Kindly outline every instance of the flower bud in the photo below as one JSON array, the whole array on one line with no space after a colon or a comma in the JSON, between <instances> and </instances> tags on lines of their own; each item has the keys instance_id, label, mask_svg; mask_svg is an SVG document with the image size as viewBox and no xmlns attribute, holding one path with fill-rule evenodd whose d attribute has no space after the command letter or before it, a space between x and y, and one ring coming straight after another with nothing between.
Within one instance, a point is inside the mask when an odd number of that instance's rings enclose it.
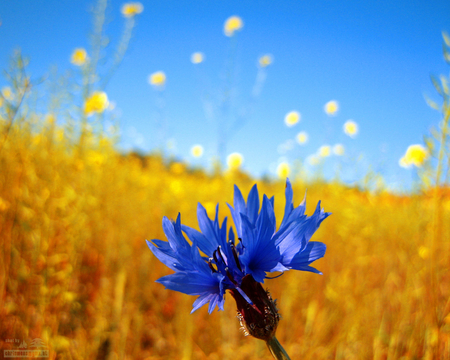
<instances>
[{"instance_id":1,"label":"flower bud","mask_svg":"<svg viewBox=\"0 0 450 360\"><path fill-rule=\"evenodd\" d=\"M250 274L243 277L240 288L254 304L250 304L241 294L237 289L229 290L236 301L238 312L238 317L245 335L250 335L256 338L267 341L274 337L280 317L275 302L271 297L268 291L264 290L261 284L255 280Z\"/></svg>"}]
</instances>

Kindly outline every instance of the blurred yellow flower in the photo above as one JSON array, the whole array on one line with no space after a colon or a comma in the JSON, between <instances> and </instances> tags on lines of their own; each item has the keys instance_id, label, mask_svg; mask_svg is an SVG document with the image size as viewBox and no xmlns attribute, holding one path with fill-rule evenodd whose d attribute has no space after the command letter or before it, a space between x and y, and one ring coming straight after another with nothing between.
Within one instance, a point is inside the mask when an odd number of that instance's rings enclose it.
<instances>
[{"instance_id":1,"label":"blurred yellow flower","mask_svg":"<svg viewBox=\"0 0 450 360\"><path fill-rule=\"evenodd\" d=\"M298 123L300 121L301 117L300 113L296 111L291 111L285 115L285 120L284 118L285 124L289 127L291 127Z\"/></svg>"},{"instance_id":2,"label":"blurred yellow flower","mask_svg":"<svg viewBox=\"0 0 450 360\"><path fill-rule=\"evenodd\" d=\"M191 62L194 64L198 64L203 62L204 60L204 54L200 52L196 52L191 55Z\"/></svg>"},{"instance_id":3,"label":"blurred yellow flower","mask_svg":"<svg viewBox=\"0 0 450 360\"><path fill-rule=\"evenodd\" d=\"M318 151L318 155L321 157L326 157L330 156L331 150L330 146L328 145L324 145L320 147Z\"/></svg>"},{"instance_id":4,"label":"blurred yellow flower","mask_svg":"<svg viewBox=\"0 0 450 360\"><path fill-rule=\"evenodd\" d=\"M345 149L343 145L341 144L337 144L333 146L333 153L338 156L340 156L344 155L345 151Z\"/></svg>"},{"instance_id":5,"label":"blurred yellow flower","mask_svg":"<svg viewBox=\"0 0 450 360\"><path fill-rule=\"evenodd\" d=\"M300 132L299 132L296 137L296 141L301 145L303 145L307 143L308 141L308 134L304 131Z\"/></svg>"},{"instance_id":6,"label":"blurred yellow flower","mask_svg":"<svg viewBox=\"0 0 450 360\"><path fill-rule=\"evenodd\" d=\"M165 84L166 80L166 76L164 72L162 71L157 71L149 76L149 83L154 86L158 88L162 88Z\"/></svg>"},{"instance_id":7,"label":"blurred yellow flower","mask_svg":"<svg viewBox=\"0 0 450 360\"><path fill-rule=\"evenodd\" d=\"M335 100L331 100L325 104L324 109L325 113L329 116L335 116L337 113L339 109L339 103Z\"/></svg>"},{"instance_id":8,"label":"blurred yellow flower","mask_svg":"<svg viewBox=\"0 0 450 360\"><path fill-rule=\"evenodd\" d=\"M288 177L290 173L290 167L288 163L284 162L283 162L278 165L276 170L277 174L280 179L284 179Z\"/></svg>"},{"instance_id":9,"label":"blurred yellow flower","mask_svg":"<svg viewBox=\"0 0 450 360\"><path fill-rule=\"evenodd\" d=\"M428 248L424 246L420 246L418 250L419 255L422 259L426 259L430 256L429 255L430 252Z\"/></svg>"},{"instance_id":10,"label":"blurred yellow flower","mask_svg":"<svg viewBox=\"0 0 450 360\"><path fill-rule=\"evenodd\" d=\"M107 95L105 92L97 91L96 90L86 101L84 107L84 111L88 116L95 112L100 113L104 112L107 107L108 107L109 103Z\"/></svg>"},{"instance_id":11,"label":"blurred yellow flower","mask_svg":"<svg viewBox=\"0 0 450 360\"><path fill-rule=\"evenodd\" d=\"M138 14L142 13L143 9L143 5L139 2L132 2L128 3L125 3L122 7L121 11L124 17L130 18L133 17Z\"/></svg>"},{"instance_id":12,"label":"blurred yellow flower","mask_svg":"<svg viewBox=\"0 0 450 360\"><path fill-rule=\"evenodd\" d=\"M308 163L313 166L318 165L320 162L320 158L316 155L311 155L306 159L307 163Z\"/></svg>"},{"instance_id":13,"label":"blurred yellow flower","mask_svg":"<svg viewBox=\"0 0 450 360\"><path fill-rule=\"evenodd\" d=\"M203 154L204 149L203 148L201 145L195 145L191 148L191 152L192 156L197 157L201 157Z\"/></svg>"},{"instance_id":14,"label":"blurred yellow flower","mask_svg":"<svg viewBox=\"0 0 450 360\"><path fill-rule=\"evenodd\" d=\"M273 58L272 55L268 54L266 54L259 58L259 65L264 68L271 64L273 62Z\"/></svg>"},{"instance_id":15,"label":"blurred yellow flower","mask_svg":"<svg viewBox=\"0 0 450 360\"><path fill-rule=\"evenodd\" d=\"M87 59L87 53L85 49L83 48L76 48L73 52L71 58L71 63L77 66L81 66L85 64Z\"/></svg>"},{"instance_id":16,"label":"blurred yellow flower","mask_svg":"<svg viewBox=\"0 0 450 360\"><path fill-rule=\"evenodd\" d=\"M3 98L7 100L11 100L12 98L13 97L11 88L8 86L6 86L1 89L2 94Z\"/></svg>"},{"instance_id":17,"label":"blurred yellow flower","mask_svg":"<svg viewBox=\"0 0 450 360\"><path fill-rule=\"evenodd\" d=\"M243 155L239 153L235 152L236 153L231 153L227 158L227 164L229 169L237 169L241 166L244 161Z\"/></svg>"},{"instance_id":18,"label":"blurred yellow flower","mask_svg":"<svg viewBox=\"0 0 450 360\"><path fill-rule=\"evenodd\" d=\"M428 152L426 148L419 144L413 144L415 145L410 145L407 149L405 154L399 161L399 165L403 167L407 168L413 165L417 167L421 167L426 159L428 158Z\"/></svg>"},{"instance_id":19,"label":"blurred yellow flower","mask_svg":"<svg viewBox=\"0 0 450 360\"><path fill-rule=\"evenodd\" d=\"M344 132L347 135L353 138L358 134L358 127L357 123L352 120L349 120L345 122L343 126Z\"/></svg>"},{"instance_id":20,"label":"blurred yellow flower","mask_svg":"<svg viewBox=\"0 0 450 360\"><path fill-rule=\"evenodd\" d=\"M224 32L226 36L230 37L234 35L234 33L242 28L244 24L241 18L237 16L231 16L225 21L224 28Z\"/></svg>"}]
</instances>

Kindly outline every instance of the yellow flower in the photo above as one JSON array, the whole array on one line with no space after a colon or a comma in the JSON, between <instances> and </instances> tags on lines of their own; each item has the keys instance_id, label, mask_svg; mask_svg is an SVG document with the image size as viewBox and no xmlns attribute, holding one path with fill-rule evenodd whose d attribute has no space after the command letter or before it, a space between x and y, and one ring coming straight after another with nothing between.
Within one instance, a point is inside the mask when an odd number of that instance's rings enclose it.
<instances>
[{"instance_id":1,"label":"yellow flower","mask_svg":"<svg viewBox=\"0 0 450 360\"><path fill-rule=\"evenodd\" d=\"M165 84L166 80L166 76L164 72L162 71L157 71L149 76L149 83L154 86L158 88L162 88Z\"/></svg>"},{"instance_id":2,"label":"yellow flower","mask_svg":"<svg viewBox=\"0 0 450 360\"><path fill-rule=\"evenodd\" d=\"M272 55L268 54L266 54L259 58L259 64L262 68L266 67L272 63L273 62L273 58Z\"/></svg>"},{"instance_id":3,"label":"yellow flower","mask_svg":"<svg viewBox=\"0 0 450 360\"><path fill-rule=\"evenodd\" d=\"M76 48L72 54L71 59L71 63L77 66L81 66L85 64L87 59L87 53L85 49L83 48Z\"/></svg>"},{"instance_id":4,"label":"yellow flower","mask_svg":"<svg viewBox=\"0 0 450 360\"><path fill-rule=\"evenodd\" d=\"M310 165L314 166L319 164L320 162L320 158L316 155L310 155L306 160Z\"/></svg>"},{"instance_id":5,"label":"yellow flower","mask_svg":"<svg viewBox=\"0 0 450 360\"><path fill-rule=\"evenodd\" d=\"M227 158L227 164L229 168L230 169L234 170L240 168L244 160L242 154L235 152L236 153L231 153Z\"/></svg>"},{"instance_id":6,"label":"yellow flower","mask_svg":"<svg viewBox=\"0 0 450 360\"><path fill-rule=\"evenodd\" d=\"M353 138L358 134L358 127L357 123L352 120L349 120L345 122L343 126L344 132L347 135Z\"/></svg>"},{"instance_id":7,"label":"yellow flower","mask_svg":"<svg viewBox=\"0 0 450 360\"><path fill-rule=\"evenodd\" d=\"M196 52L191 55L191 62L194 64L198 64L203 62L204 60L204 54L200 52Z\"/></svg>"},{"instance_id":8,"label":"yellow flower","mask_svg":"<svg viewBox=\"0 0 450 360\"><path fill-rule=\"evenodd\" d=\"M426 159L428 158L428 152L426 148L419 144L415 144L409 146L403 158L401 158L399 162L400 166L405 167L409 167L413 165L417 167L421 167Z\"/></svg>"},{"instance_id":9,"label":"yellow flower","mask_svg":"<svg viewBox=\"0 0 450 360\"><path fill-rule=\"evenodd\" d=\"M306 144L308 141L308 134L304 131L297 133L296 139L299 144L302 145Z\"/></svg>"},{"instance_id":10,"label":"yellow flower","mask_svg":"<svg viewBox=\"0 0 450 360\"><path fill-rule=\"evenodd\" d=\"M7 100L12 100L13 97L11 88L8 86L6 86L1 89L2 94L3 98Z\"/></svg>"},{"instance_id":11,"label":"yellow flower","mask_svg":"<svg viewBox=\"0 0 450 360\"><path fill-rule=\"evenodd\" d=\"M330 156L331 150L330 146L328 145L324 145L320 147L318 151L318 155L321 157L326 157Z\"/></svg>"},{"instance_id":12,"label":"yellow flower","mask_svg":"<svg viewBox=\"0 0 450 360\"><path fill-rule=\"evenodd\" d=\"M142 13L143 9L143 5L141 3L137 2L131 2L129 3L125 3L122 7L121 11L123 16L129 18L133 17L138 14Z\"/></svg>"},{"instance_id":13,"label":"yellow flower","mask_svg":"<svg viewBox=\"0 0 450 360\"><path fill-rule=\"evenodd\" d=\"M333 153L338 156L340 156L344 155L345 151L345 149L343 145L341 144L337 144L333 146Z\"/></svg>"},{"instance_id":14,"label":"yellow flower","mask_svg":"<svg viewBox=\"0 0 450 360\"><path fill-rule=\"evenodd\" d=\"M284 120L286 125L289 127L291 127L293 126L300 121L301 117L300 113L296 111L292 111L287 114L286 115Z\"/></svg>"},{"instance_id":15,"label":"yellow flower","mask_svg":"<svg viewBox=\"0 0 450 360\"><path fill-rule=\"evenodd\" d=\"M288 163L284 162L281 162L277 167L277 171L276 169L277 174L280 179L284 179L288 177L290 173L290 167Z\"/></svg>"},{"instance_id":16,"label":"yellow flower","mask_svg":"<svg viewBox=\"0 0 450 360\"><path fill-rule=\"evenodd\" d=\"M237 16L231 16L225 21L224 28L224 32L226 36L230 37L234 35L234 33L242 28L244 24L241 18Z\"/></svg>"},{"instance_id":17,"label":"yellow flower","mask_svg":"<svg viewBox=\"0 0 450 360\"><path fill-rule=\"evenodd\" d=\"M423 259L425 260L426 259L429 257L430 251L427 247L423 246L420 246L418 250L419 256Z\"/></svg>"},{"instance_id":18,"label":"yellow flower","mask_svg":"<svg viewBox=\"0 0 450 360\"><path fill-rule=\"evenodd\" d=\"M325 113L329 116L335 116L337 113L339 109L339 103L335 100L331 100L325 104L324 109Z\"/></svg>"},{"instance_id":19,"label":"yellow flower","mask_svg":"<svg viewBox=\"0 0 450 360\"><path fill-rule=\"evenodd\" d=\"M204 149L203 148L201 145L195 145L191 148L191 152L192 156L197 157L201 157L203 154Z\"/></svg>"},{"instance_id":20,"label":"yellow flower","mask_svg":"<svg viewBox=\"0 0 450 360\"><path fill-rule=\"evenodd\" d=\"M104 92L99 91L95 92L87 99L85 103L84 108L85 113L89 116L90 115L94 112L100 113L104 112L107 107L108 107L109 103L107 95L105 92Z\"/></svg>"}]
</instances>

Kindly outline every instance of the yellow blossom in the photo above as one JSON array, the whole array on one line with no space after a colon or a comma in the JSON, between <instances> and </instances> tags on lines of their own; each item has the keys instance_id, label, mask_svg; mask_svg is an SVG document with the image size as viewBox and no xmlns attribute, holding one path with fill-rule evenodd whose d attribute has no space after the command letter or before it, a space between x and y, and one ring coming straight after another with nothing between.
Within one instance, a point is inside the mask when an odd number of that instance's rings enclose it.
<instances>
[{"instance_id":1,"label":"yellow blossom","mask_svg":"<svg viewBox=\"0 0 450 360\"><path fill-rule=\"evenodd\" d=\"M273 58L272 55L268 54L264 55L259 58L259 65L264 68L271 64L273 62Z\"/></svg>"},{"instance_id":2,"label":"yellow blossom","mask_svg":"<svg viewBox=\"0 0 450 360\"><path fill-rule=\"evenodd\" d=\"M164 72L162 71L157 71L149 76L149 83L154 86L158 88L162 88L165 84L166 80L166 76Z\"/></svg>"},{"instance_id":3,"label":"yellow blossom","mask_svg":"<svg viewBox=\"0 0 450 360\"><path fill-rule=\"evenodd\" d=\"M195 145L191 148L191 152L192 156L197 157L201 157L203 154L204 149L203 148L201 145Z\"/></svg>"},{"instance_id":4,"label":"yellow blossom","mask_svg":"<svg viewBox=\"0 0 450 360\"><path fill-rule=\"evenodd\" d=\"M85 49L83 48L76 48L73 52L71 58L71 63L77 66L81 66L85 64L87 59L87 53Z\"/></svg>"},{"instance_id":5,"label":"yellow blossom","mask_svg":"<svg viewBox=\"0 0 450 360\"><path fill-rule=\"evenodd\" d=\"M204 60L204 54L200 52L196 52L191 55L191 62L194 64L198 64L203 62Z\"/></svg>"},{"instance_id":6,"label":"yellow blossom","mask_svg":"<svg viewBox=\"0 0 450 360\"><path fill-rule=\"evenodd\" d=\"M411 167L409 166L413 165L417 167L421 167L428 156L428 152L426 148L419 144L415 144L409 146L404 156L400 161L400 166L407 167Z\"/></svg>"},{"instance_id":7,"label":"yellow blossom","mask_svg":"<svg viewBox=\"0 0 450 360\"><path fill-rule=\"evenodd\" d=\"M353 138L358 134L358 127L357 123L352 120L349 120L345 122L343 126L344 132L347 135Z\"/></svg>"},{"instance_id":8,"label":"yellow blossom","mask_svg":"<svg viewBox=\"0 0 450 360\"><path fill-rule=\"evenodd\" d=\"M306 159L307 163L308 163L313 166L318 165L320 162L320 158L316 155L311 155Z\"/></svg>"},{"instance_id":9,"label":"yellow blossom","mask_svg":"<svg viewBox=\"0 0 450 360\"><path fill-rule=\"evenodd\" d=\"M87 99L84 106L84 110L87 115L91 115L94 112L101 113L105 111L109 104L108 98L106 92L96 91Z\"/></svg>"},{"instance_id":10,"label":"yellow blossom","mask_svg":"<svg viewBox=\"0 0 450 360\"><path fill-rule=\"evenodd\" d=\"M308 141L308 134L304 131L297 133L296 139L299 144L302 145L306 144Z\"/></svg>"},{"instance_id":11,"label":"yellow blossom","mask_svg":"<svg viewBox=\"0 0 450 360\"><path fill-rule=\"evenodd\" d=\"M290 173L290 167L288 163L284 162L283 162L278 165L276 170L277 174L280 179L284 179L288 177Z\"/></svg>"},{"instance_id":12,"label":"yellow blossom","mask_svg":"<svg viewBox=\"0 0 450 360\"><path fill-rule=\"evenodd\" d=\"M6 86L1 89L2 94L3 98L7 100L11 100L13 97L11 88L8 86Z\"/></svg>"},{"instance_id":13,"label":"yellow blossom","mask_svg":"<svg viewBox=\"0 0 450 360\"><path fill-rule=\"evenodd\" d=\"M337 144L333 146L333 153L338 156L340 156L344 155L345 151L345 149L343 145L341 144Z\"/></svg>"},{"instance_id":14,"label":"yellow blossom","mask_svg":"<svg viewBox=\"0 0 450 360\"><path fill-rule=\"evenodd\" d=\"M301 117L300 113L296 111L291 111L285 115L285 120L284 118L285 124L289 127L291 127L298 123L300 121Z\"/></svg>"},{"instance_id":15,"label":"yellow blossom","mask_svg":"<svg viewBox=\"0 0 450 360\"><path fill-rule=\"evenodd\" d=\"M235 152L236 153L231 153L227 158L227 164L230 170L231 169L238 169L242 164L244 160L242 154Z\"/></svg>"},{"instance_id":16,"label":"yellow blossom","mask_svg":"<svg viewBox=\"0 0 450 360\"><path fill-rule=\"evenodd\" d=\"M125 3L122 7L121 11L123 16L129 18L133 17L138 14L142 13L143 9L143 5L139 2L132 2L128 3Z\"/></svg>"},{"instance_id":17,"label":"yellow blossom","mask_svg":"<svg viewBox=\"0 0 450 360\"><path fill-rule=\"evenodd\" d=\"M234 33L242 28L244 24L241 18L237 16L231 16L225 21L224 28L224 32L226 36L230 37L234 35Z\"/></svg>"},{"instance_id":18,"label":"yellow blossom","mask_svg":"<svg viewBox=\"0 0 450 360\"><path fill-rule=\"evenodd\" d=\"M324 145L320 147L318 151L318 155L321 157L326 157L330 156L331 150L330 146L328 145Z\"/></svg>"},{"instance_id":19,"label":"yellow blossom","mask_svg":"<svg viewBox=\"0 0 450 360\"><path fill-rule=\"evenodd\" d=\"M325 104L324 109L325 113L329 116L335 116L337 113L339 109L339 103L335 100L331 100Z\"/></svg>"}]
</instances>

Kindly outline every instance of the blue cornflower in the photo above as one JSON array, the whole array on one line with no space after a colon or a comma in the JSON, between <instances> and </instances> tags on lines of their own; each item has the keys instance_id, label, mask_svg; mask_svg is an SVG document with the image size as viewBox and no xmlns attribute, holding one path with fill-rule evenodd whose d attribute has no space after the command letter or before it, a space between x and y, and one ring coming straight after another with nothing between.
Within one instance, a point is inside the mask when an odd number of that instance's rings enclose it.
<instances>
[{"instance_id":1,"label":"blue cornflower","mask_svg":"<svg viewBox=\"0 0 450 360\"><path fill-rule=\"evenodd\" d=\"M165 217L163 219L163 229L168 241L154 240L146 242L157 258L176 273L156 280L168 289L191 295L199 295L194 303L192 312L209 302L209 314L218 306L219 310L224 310L224 295L228 289L237 302L242 320L247 320L246 315L251 316L261 314L268 311L273 313L272 319L275 329L279 318L274 302L261 286L268 273L278 271L284 272L292 269L321 273L309 265L314 261L324 256L327 246L321 242L309 241L324 219L330 215L320 208L320 201L312 217L305 215L306 204L305 198L297 208L293 204L293 190L288 178L285 191L286 202L284 216L280 226L277 231L274 210L274 198L263 197L261 208L256 184L252 187L246 203L238 186L234 187L234 206L229 205L239 241L236 245L235 236L231 226L227 232L227 217L220 225L218 218L219 209L217 204L215 219L211 220L203 206L198 203L197 214L200 231L181 224L180 214L174 222ZM191 240L192 245L186 240L185 235Z\"/></svg>"}]
</instances>

